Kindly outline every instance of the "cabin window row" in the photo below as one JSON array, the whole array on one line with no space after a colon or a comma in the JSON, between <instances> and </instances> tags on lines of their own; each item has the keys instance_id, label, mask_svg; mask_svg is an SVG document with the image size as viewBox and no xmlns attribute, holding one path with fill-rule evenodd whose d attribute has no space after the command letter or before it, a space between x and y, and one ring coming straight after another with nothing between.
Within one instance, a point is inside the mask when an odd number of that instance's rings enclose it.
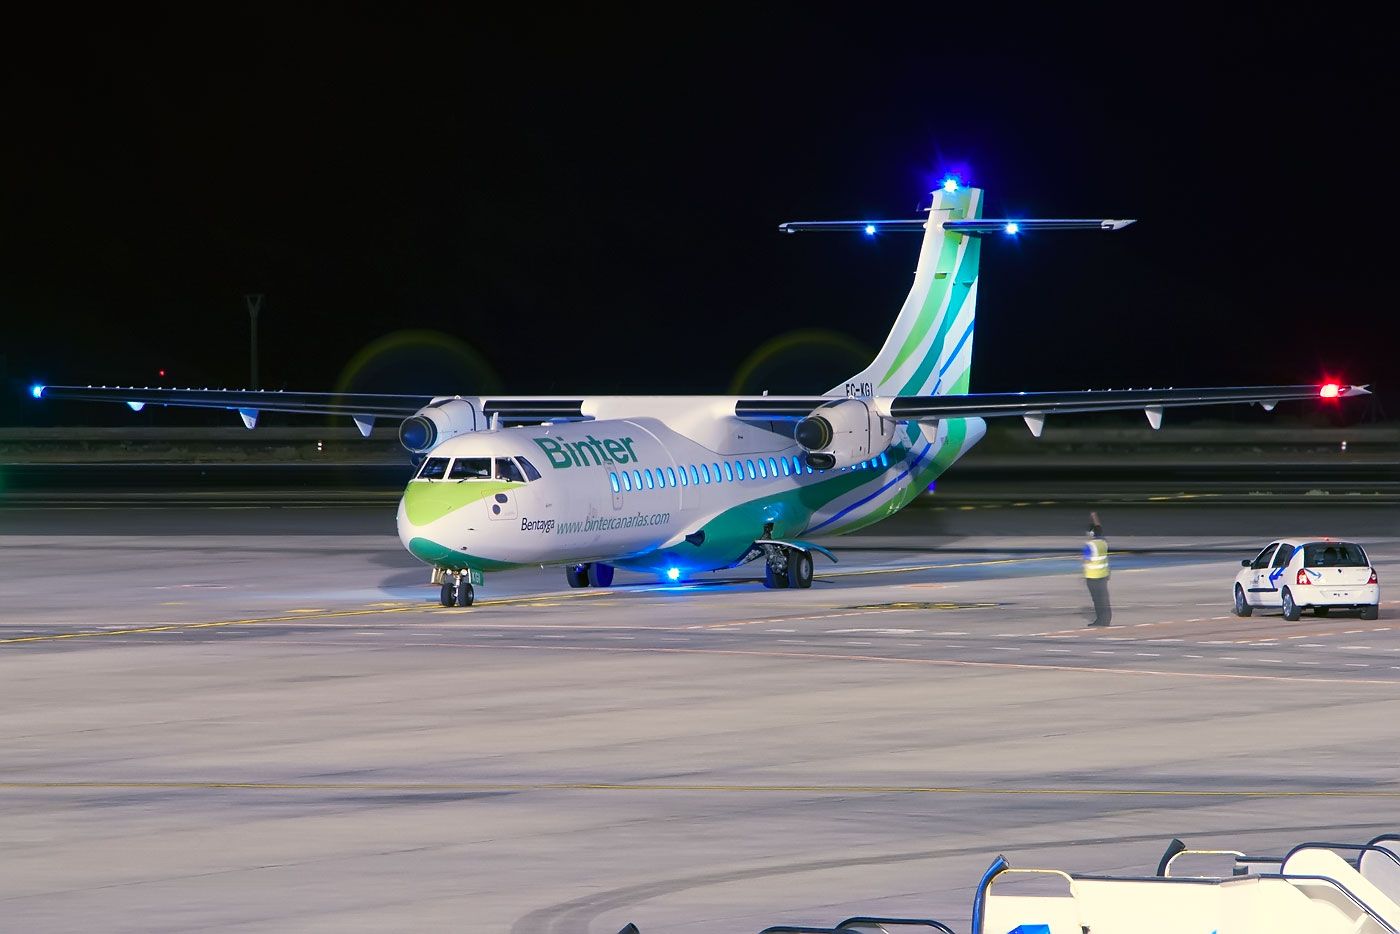
<instances>
[{"instance_id":1,"label":"cabin window row","mask_svg":"<svg viewBox=\"0 0 1400 934\"><path fill-rule=\"evenodd\" d=\"M823 470L816 470L802 463L799 455L787 457L774 457L694 464L662 468L644 468L609 472L611 489L616 493L764 479L827 472ZM881 468L889 466L888 452L843 470Z\"/></svg>"}]
</instances>

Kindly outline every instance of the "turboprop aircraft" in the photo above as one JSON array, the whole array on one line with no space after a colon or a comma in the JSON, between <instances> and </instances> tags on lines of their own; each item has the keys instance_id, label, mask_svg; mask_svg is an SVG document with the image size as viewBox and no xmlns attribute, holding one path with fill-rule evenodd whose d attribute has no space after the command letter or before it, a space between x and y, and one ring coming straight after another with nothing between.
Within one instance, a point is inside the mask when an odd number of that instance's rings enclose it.
<instances>
[{"instance_id":1,"label":"turboprop aircraft","mask_svg":"<svg viewBox=\"0 0 1400 934\"><path fill-rule=\"evenodd\" d=\"M799 222L780 225L783 231L917 232L923 236L914 282L882 348L869 366L820 396L437 396L117 387L32 386L34 398L120 401L138 410L147 404L236 410L251 430L262 412L348 415L367 437L376 418L401 418L400 443L422 461L398 506L398 534L409 552L435 569L442 605L471 606L484 572L530 565L561 566L571 587L609 587L616 567L658 574L668 581L761 559L768 588L811 587L814 555L836 558L812 538L843 534L877 522L910 503L984 435L985 418L1020 416L1038 437L1047 415L1141 409L1156 429L1167 407L1253 402L1271 410L1279 400L1365 395L1366 386L1310 385L972 394L968 393L982 237L1039 230L1122 229L1133 220L1019 220L982 218L983 191L948 180L934 193L926 216L910 220Z\"/></svg>"}]
</instances>

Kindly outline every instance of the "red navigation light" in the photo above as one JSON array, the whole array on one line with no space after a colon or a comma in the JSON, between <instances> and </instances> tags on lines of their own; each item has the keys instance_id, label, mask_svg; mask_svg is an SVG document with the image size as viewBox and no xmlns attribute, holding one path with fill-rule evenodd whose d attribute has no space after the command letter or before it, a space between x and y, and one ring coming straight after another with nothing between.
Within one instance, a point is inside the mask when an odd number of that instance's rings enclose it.
<instances>
[{"instance_id":1,"label":"red navigation light","mask_svg":"<svg viewBox=\"0 0 1400 934\"><path fill-rule=\"evenodd\" d=\"M161 369L158 371L158 375L163 378L166 376L166 371L165 369Z\"/></svg>"},{"instance_id":2,"label":"red navigation light","mask_svg":"<svg viewBox=\"0 0 1400 934\"><path fill-rule=\"evenodd\" d=\"M1340 385L1334 382L1329 382L1322 385L1320 389L1320 397L1325 398L1334 399L1340 396L1341 389Z\"/></svg>"}]
</instances>

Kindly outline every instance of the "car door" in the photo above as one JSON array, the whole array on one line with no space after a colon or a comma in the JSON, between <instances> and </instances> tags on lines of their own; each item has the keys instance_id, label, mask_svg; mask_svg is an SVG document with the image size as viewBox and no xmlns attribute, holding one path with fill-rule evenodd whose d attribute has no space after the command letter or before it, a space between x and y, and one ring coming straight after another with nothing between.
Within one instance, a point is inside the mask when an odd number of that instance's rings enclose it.
<instances>
[{"instance_id":1,"label":"car door","mask_svg":"<svg viewBox=\"0 0 1400 934\"><path fill-rule=\"evenodd\" d=\"M1261 592L1261 605L1275 607L1282 606L1282 588L1290 582L1287 577L1288 566L1297 548L1285 542L1280 543L1269 564L1268 570L1260 585L1266 589Z\"/></svg>"},{"instance_id":2,"label":"car door","mask_svg":"<svg viewBox=\"0 0 1400 934\"><path fill-rule=\"evenodd\" d=\"M1258 606L1267 605L1263 597L1269 589L1268 580L1270 561L1278 548L1279 542L1273 542L1268 545L1259 553L1251 564L1248 576L1247 599L1250 604Z\"/></svg>"}]
</instances>

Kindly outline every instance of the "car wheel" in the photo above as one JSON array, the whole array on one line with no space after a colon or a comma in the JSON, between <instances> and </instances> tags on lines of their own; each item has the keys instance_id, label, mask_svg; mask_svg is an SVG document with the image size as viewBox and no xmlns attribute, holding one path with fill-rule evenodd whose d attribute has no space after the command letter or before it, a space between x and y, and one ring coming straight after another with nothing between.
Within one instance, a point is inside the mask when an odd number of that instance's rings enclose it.
<instances>
[{"instance_id":1,"label":"car wheel","mask_svg":"<svg viewBox=\"0 0 1400 934\"><path fill-rule=\"evenodd\" d=\"M1375 620L1379 618L1379 605L1362 606L1360 615L1362 620Z\"/></svg>"},{"instance_id":2,"label":"car wheel","mask_svg":"<svg viewBox=\"0 0 1400 934\"><path fill-rule=\"evenodd\" d=\"M1247 601L1243 588L1237 584L1234 589L1234 612L1237 617L1251 617L1253 609Z\"/></svg>"},{"instance_id":3,"label":"car wheel","mask_svg":"<svg viewBox=\"0 0 1400 934\"><path fill-rule=\"evenodd\" d=\"M1318 606L1320 607L1315 607L1313 611L1315 616L1320 617L1328 617L1331 608Z\"/></svg>"},{"instance_id":4,"label":"car wheel","mask_svg":"<svg viewBox=\"0 0 1400 934\"><path fill-rule=\"evenodd\" d=\"M1282 593L1282 602L1283 618L1288 621L1296 621L1300 618L1301 610L1296 604L1290 590L1285 587Z\"/></svg>"}]
</instances>

